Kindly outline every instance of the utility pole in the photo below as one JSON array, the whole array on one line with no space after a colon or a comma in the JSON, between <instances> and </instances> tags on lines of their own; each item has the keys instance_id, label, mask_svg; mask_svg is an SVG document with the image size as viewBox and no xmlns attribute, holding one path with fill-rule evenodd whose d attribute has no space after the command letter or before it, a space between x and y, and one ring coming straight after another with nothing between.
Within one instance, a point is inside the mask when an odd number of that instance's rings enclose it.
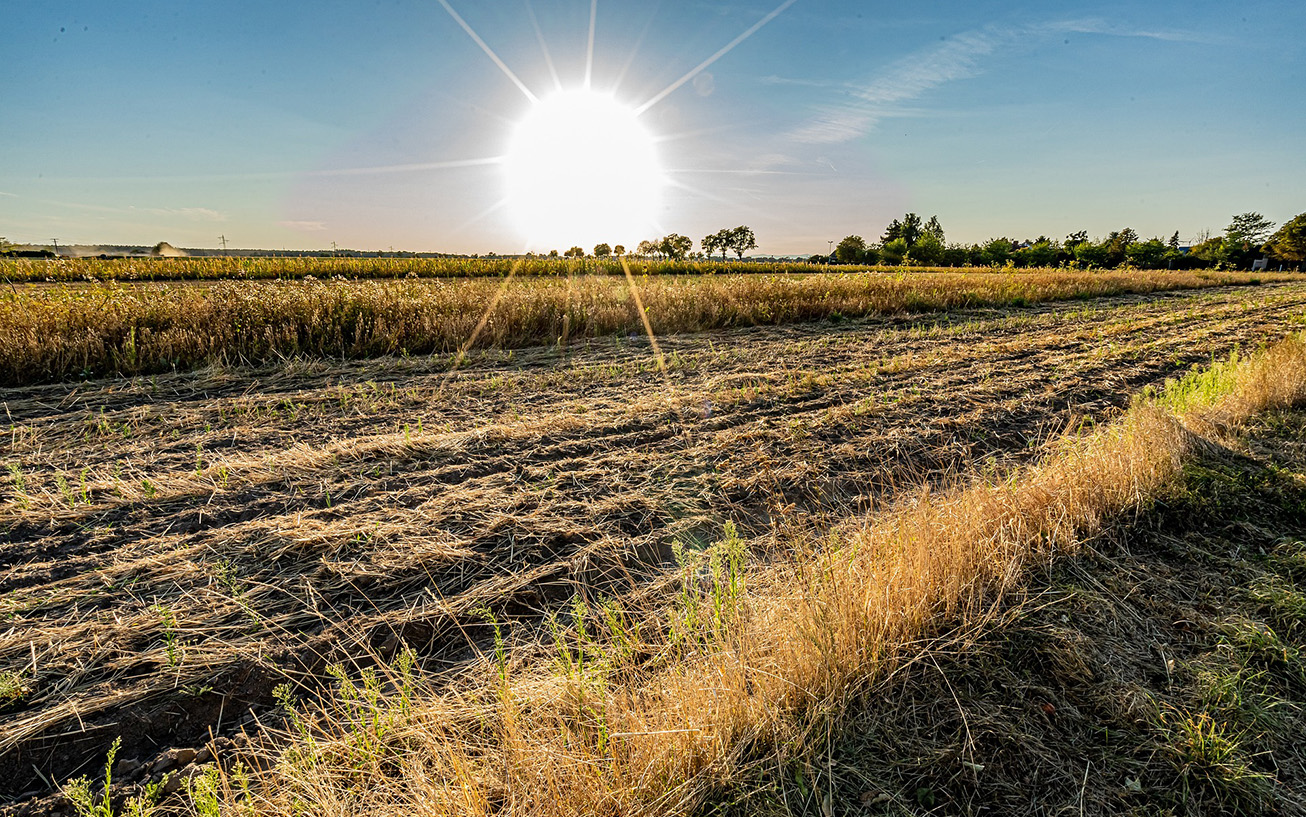
<instances>
[{"instance_id":1,"label":"utility pole","mask_svg":"<svg viewBox=\"0 0 1306 817\"><path fill-rule=\"evenodd\" d=\"M827 242L829 246L829 251L827 255L827 266L831 265L830 264L833 253L833 246L834 240L828 240Z\"/></svg>"},{"instance_id":2,"label":"utility pole","mask_svg":"<svg viewBox=\"0 0 1306 817\"><path fill-rule=\"evenodd\" d=\"M337 243L338 242L332 241L332 256L334 257L338 254Z\"/></svg>"},{"instance_id":3,"label":"utility pole","mask_svg":"<svg viewBox=\"0 0 1306 817\"><path fill-rule=\"evenodd\" d=\"M58 254L58 238L52 238L51 240L53 244L54 252L57 257Z\"/></svg>"},{"instance_id":4,"label":"utility pole","mask_svg":"<svg viewBox=\"0 0 1306 817\"><path fill-rule=\"evenodd\" d=\"M220 240L222 247L224 256L228 255L227 254L227 239L225 238L225 234L220 235Z\"/></svg>"}]
</instances>

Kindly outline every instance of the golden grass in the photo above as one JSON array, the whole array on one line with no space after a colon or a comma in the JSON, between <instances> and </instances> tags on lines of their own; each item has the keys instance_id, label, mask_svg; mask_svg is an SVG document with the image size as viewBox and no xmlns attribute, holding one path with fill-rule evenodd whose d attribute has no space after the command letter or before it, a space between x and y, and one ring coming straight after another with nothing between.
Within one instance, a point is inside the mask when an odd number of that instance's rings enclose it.
<instances>
[{"instance_id":1,"label":"golden grass","mask_svg":"<svg viewBox=\"0 0 1306 817\"><path fill-rule=\"evenodd\" d=\"M190 369L211 364L258 364L295 357L356 359L390 355L455 354L469 346L505 349L566 343L573 339L645 333L645 322L659 335L727 328L919 311L1032 304L1060 300L1300 279L1289 274L1162 272L1101 273L1044 271L1009 273L829 273L794 275L649 276L647 266L635 266L636 277L625 279L602 275L416 280L225 282L214 284L91 284L0 288L0 386L113 375L133 375Z\"/></svg>"},{"instance_id":2,"label":"golden grass","mask_svg":"<svg viewBox=\"0 0 1306 817\"><path fill-rule=\"evenodd\" d=\"M867 682L888 670L918 642L945 625L984 622L999 601L1030 569L1059 555L1156 494L1211 429L1232 428L1256 413L1306 398L1306 341L1295 336L1260 354L1191 376L1158 399L1139 401L1119 423L1057 442L1044 460L1002 482L983 482L948 492L925 494L864 526L800 548L795 560L744 569L745 544L729 536L704 554L684 557L678 600L636 626L631 613L578 602L567 625L558 624L545 660L525 649L518 655L497 652L486 659L485 680L428 699L412 693L402 673L391 673L400 690L373 698L365 718L347 694L315 721L295 713L300 734L258 777L252 793L229 792L230 802L263 814L659 814L688 812L729 775L741 756L781 750L819 723L832 721Z\"/></svg>"}]
</instances>

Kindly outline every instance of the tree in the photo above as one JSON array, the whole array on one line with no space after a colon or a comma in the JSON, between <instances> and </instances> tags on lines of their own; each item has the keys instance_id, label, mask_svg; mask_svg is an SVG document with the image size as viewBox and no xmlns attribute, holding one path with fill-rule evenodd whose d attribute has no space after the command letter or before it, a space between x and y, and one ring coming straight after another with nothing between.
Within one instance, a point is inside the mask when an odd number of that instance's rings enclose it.
<instances>
[{"instance_id":1,"label":"tree","mask_svg":"<svg viewBox=\"0 0 1306 817\"><path fill-rule=\"evenodd\" d=\"M659 252L658 243L648 240L644 240L639 243L636 251L638 256L645 257L653 256Z\"/></svg>"},{"instance_id":2,"label":"tree","mask_svg":"<svg viewBox=\"0 0 1306 817\"><path fill-rule=\"evenodd\" d=\"M944 255L945 247L936 233L926 228L909 251L908 256L912 262L925 266L935 266L941 263Z\"/></svg>"},{"instance_id":3,"label":"tree","mask_svg":"<svg viewBox=\"0 0 1306 817\"><path fill-rule=\"evenodd\" d=\"M924 231L925 235L932 235L938 242L941 247L945 244L945 236L944 231L936 215L932 215L928 222L925 224Z\"/></svg>"},{"instance_id":4,"label":"tree","mask_svg":"<svg viewBox=\"0 0 1306 817\"><path fill-rule=\"evenodd\" d=\"M1126 256L1130 264L1139 269L1157 269L1164 266L1168 251L1166 244L1156 237L1144 242L1136 242L1126 248Z\"/></svg>"},{"instance_id":5,"label":"tree","mask_svg":"<svg viewBox=\"0 0 1306 817\"><path fill-rule=\"evenodd\" d=\"M915 213L907 213L903 218L900 235L906 242L909 248L914 246L920 238L923 231L922 222L921 218Z\"/></svg>"},{"instance_id":6,"label":"tree","mask_svg":"<svg viewBox=\"0 0 1306 817\"><path fill-rule=\"evenodd\" d=\"M1010 239L1003 237L991 239L983 245L981 252L981 260L984 264L995 266L1004 265L1011 256L1013 251L1013 243Z\"/></svg>"},{"instance_id":7,"label":"tree","mask_svg":"<svg viewBox=\"0 0 1306 817\"><path fill-rule=\"evenodd\" d=\"M585 254L584 250L578 246L573 246L564 253L564 256L570 258L582 258Z\"/></svg>"},{"instance_id":8,"label":"tree","mask_svg":"<svg viewBox=\"0 0 1306 817\"><path fill-rule=\"evenodd\" d=\"M1226 229L1226 239L1229 243L1238 244L1245 243L1257 248L1264 243L1274 230L1275 224L1264 217L1259 213L1253 211L1233 216L1230 224Z\"/></svg>"},{"instance_id":9,"label":"tree","mask_svg":"<svg viewBox=\"0 0 1306 817\"><path fill-rule=\"evenodd\" d=\"M909 249L904 238L899 237L883 244L880 251L880 258L883 263L889 265L898 265L904 262Z\"/></svg>"},{"instance_id":10,"label":"tree","mask_svg":"<svg viewBox=\"0 0 1306 817\"><path fill-rule=\"evenodd\" d=\"M1283 225L1267 242L1266 247L1269 253L1277 259L1284 262L1300 264L1306 260L1306 213L1302 213Z\"/></svg>"},{"instance_id":11,"label":"tree","mask_svg":"<svg viewBox=\"0 0 1306 817\"><path fill-rule=\"evenodd\" d=\"M662 239L658 246L659 250L670 259L681 260L688 256L693 248L693 241L687 237L676 233L672 233Z\"/></svg>"},{"instance_id":12,"label":"tree","mask_svg":"<svg viewBox=\"0 0 1306 817\"><path fill-rule=\"evenodd\" d=\"M903 224L899 219L895 218L887 227L881 238L881 244L886 245L902 236Z\"/></svg>"},{"instance_id":13,"label":"tree","mask_svg":"<svg viewBox=\"0 0 1306 817\"><path fill-rule=\"evenodd\" d=\"M626 254L626 248L621 244L617 244L613 249L613 254L619 257Z\"/></svg>"},{"instance_id":14,"label":"tree","mask_svg":"<svg viewBox=\"0 0 1306 817\"><path fill-rule=\"evenodd\" d=\"M1107 265L1108 255L1105 244L1099 244L1085 240L1074 245L1073 254L1076 260L1082 267L1087 269L1103 267Z\"/></svg>"},{"instance_id":15,"label":"tree","mask_svg":"<svg viewBox=\"0 0 1306 817\"><path fill-rule=\"evenodd\" d=\"M1045 236L1041 236L1025 249L1020 250L1018 254L1024 266L1035 267L1050 267L1055 265L1060 255L1061 249L1058 244Z\"/></svg>"},{"instance_id":16,"label":"tree","mask_svg":"<svg viewBox=\"0 0 1306 817\"><path fill-rule=\"evenodd\" d=\"M864 259L866 248L866 242L860 235L850 235L841 240L834 250L835 257L840 263L849 264L861 263Z\"/></svg>"},{"instance_id":17,"label":"tree","mask_svg":"<svg viewBox=\"0 0 1306 817\"><path fill-rule=\"evenodd\" d=\"M594 247L593 253L596 258L606 258L612 254L612 249L608 243L600 243Z\"/></svg>"},{"instance_id":18,"label":"tree","mask_svg":"<svg viewBox=\"0 0 1306 817\"><path fill-rule=\"evenodd\" d=\"M753 231L748 227L742 225L728 231L729 249L734 252L741 261L744 253L758 246Z\"/></svg>"},{"instance_id":19,"label":"tree","mask_svg":"<svg viewBox=\"0 0 1306 817\"><path fill-rule=\"evenodd\" d=\"M709 257L719 251L724 262L726 253L729 248L728 241L728 230L721 230L716 233L704 237L701 243L704 251Z\"/></svg>"},{"instance_id":20,"label":"tree","mask_svg":"<svg viewBox=\"0 0 1306 817\"><path fill-rule=\"evenodd\" d=\"M1111 266L1119 266L1127 260L1127 248L1139 240L1139 235L1131 228L1127 227L1119 231L1114 231L1110 233L1103 243L1107 254L1106 265Z\"/></svg>"}]
</instances>

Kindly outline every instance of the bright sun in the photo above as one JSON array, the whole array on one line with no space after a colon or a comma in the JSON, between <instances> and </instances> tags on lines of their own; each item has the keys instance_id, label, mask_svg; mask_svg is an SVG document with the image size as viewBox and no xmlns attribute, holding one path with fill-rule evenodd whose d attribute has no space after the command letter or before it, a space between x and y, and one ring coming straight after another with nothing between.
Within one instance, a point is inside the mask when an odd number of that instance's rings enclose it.
<instances>
[{"instance_id":1,"label":"bright sun","mask_svg":"<svg viewBox=\"0 0 1306 817\"><path fill-rule=\"evenodd\" d=\"M575 244L588 252L598 243L631 245L652 235L664 182L653 137L640 125L636 112L607 95L585 90L558 93L535 103L514 131L505 160L509 211L531 247L566 249Z\"/></svg>"}]
</instances>

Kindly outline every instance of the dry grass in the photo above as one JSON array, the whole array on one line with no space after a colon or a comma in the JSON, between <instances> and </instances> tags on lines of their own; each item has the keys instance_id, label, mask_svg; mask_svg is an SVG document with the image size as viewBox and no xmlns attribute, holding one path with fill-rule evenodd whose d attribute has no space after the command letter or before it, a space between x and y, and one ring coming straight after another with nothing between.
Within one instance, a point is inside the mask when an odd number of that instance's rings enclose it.
<instances>
[{"instance_id":1,"label":"dry grass","mask_svg":"<svg viewBox=\"0 0 1306 817\"><path fill-rule=\"evenodd\" d=\"M382 740L372 722L329 715L304 732L262 777L249 805L260 813L649 814L687 811L730 774L740 755L780 745L809 730L811 722L837 717L846 702L920 640L945 623L982 621L1033 565L1043 564L1157 493L1201 439L1190 430L1235 426L1255 412L1295 403L1306 396L1306 343L1296 336L1251 359L1217 367L1173 388L1168 400L1138 403L1121 421L1085 435L1061 439L1043 461L1007 479L919 497L913 503L873 519L869 526L808 544L793 561L745 570L744 543L729 536L699 557L685 556L677 601L645 621L639 639L629 614L579 602L567 627L558 628L550 669L491 656L491 681L425 700L406 701L392 716Z\"/></svg>"},{"instance_id":2,"label":"dry grass","mask_svg":"<svg viewBox=\"0 0 1306 817\"><path fill-rule=\"evenodd\" d=\"M1032 460L1053 429L1111 420L1134 390L1300 325L1306 291L1284 285L1032 307L750 329L663 338L664 378L644 342L612 337L569 349L479 353L451 377L445 360L396 358L365 363L297 361L252 372L221 369L129 381L53 385L0 391L10 422L0 483L0 557L10 566L0 577L0 667L20 680L0 732L0 794L13 797L39 785L35 771L61 781L103 762L104 749L120 734L128 759L161 745L183 746L281 723L270 688L285 679L310 698L334 682L325 667L340 662L361 689L367 664L393 662L402 641L419 651L423 690L398 697L383 671L377 702L334 710L353 747L323 783L367 780L378 805L396 808L412 795L395 764L436 757L411 715L435 699L472 749L501 752L489 609L501 624L522 709L555 720L540 750L638 741L574 709L560 709L545 693L581 689L602 699L648 689L673 666L697 666L765 606L756 604L797 542L828 549L819 532L838 527L851 543L849 522L894 502L923 481L943 485L955 473L1002 473ZM733 519L751 551L743 596L712 578L710 558L674 606L678 582L655 567L680 542L689 562ZM757 750L797 733L801 718L776 710L777 733L758 733ZM622 808L636 809L658 783L627 779ZM584 597L584 669L569 595ZM478 769L487 802L507 796L500 781ZM385 736L367 739L363 715L384 715ZM625 649L615 631L639 623L643 635ZM560 614L565 651L553 642L547 614ZM490 657L468 670L468 639ZM616 626L601 603L604 595L620 600ZM346 789L320 792L324 804L354 796ZM480 706L486 718L459 721ZM747 739L721 751L748 751Z\"/></svg>"},{"instance_id":3,"label":"dry grass","mask_svg":"<svg viewBox=\"0 0 1306 817\"><path fill-rule=\"evenodd\" d=\"M1068 299L1294 280L1293 275L1188 272L1100 273L1041 271L1010 273L879 273L774 275L652 276L637 266L638 277L630 280L601 275L381 281L311 280L280 282L223 282L211 285L88 284L0 288L0 384L10 385L185 370L213 364L259 364L296 357L351 359L431 354L456 356L469 347L506 349L565 344L579 339L645 333L645 319L657 335L895 313L1043 303Z\"/></svg>"}]
</instances>

